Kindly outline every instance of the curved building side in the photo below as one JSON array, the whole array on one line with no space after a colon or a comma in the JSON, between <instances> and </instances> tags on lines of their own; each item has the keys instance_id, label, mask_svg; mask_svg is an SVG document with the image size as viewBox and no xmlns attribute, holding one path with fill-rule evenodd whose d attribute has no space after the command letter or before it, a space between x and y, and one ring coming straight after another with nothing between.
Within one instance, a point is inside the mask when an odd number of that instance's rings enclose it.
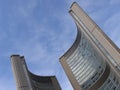
<instances>
[{"instance_id":1,"label":"curved building side","mask_svg":"<svg viewBox=\"0 0 120 90\"><path fill-rule=\"evenodd\" d=\"M78 33L75 41L71 47L60 59L60 61L71 83L74 89L75 90L120 90L120 77L118 72L114 66L117 63L113 64L116 61L110 58L112 57L108 54L107 53L106 49L100 43L92 34L91 32L94 31L90 28L96 28L96 26L94 26L94 22L91 23L91 20L87 14L79 7L77 3L73 3L71 7L70 13L74 19L77 26L77 31ZM80 15L82 16L79 16ZM112 60L109 60L110 59Z\"/></svg>"},{"instance_id":2,"label":"curved building side","mask_svg":"<svg viewBox=\"0 0 120 90\"><path fill-rule=\"evenodd\" d=\"M57 80L55 76L39 76L32 73L28 70L25 60L23 56L16 55L12 55L11 58L12 67L14 74L17 86L17 90L61 90L61 89Z\"/></svg>"}]
</instances>

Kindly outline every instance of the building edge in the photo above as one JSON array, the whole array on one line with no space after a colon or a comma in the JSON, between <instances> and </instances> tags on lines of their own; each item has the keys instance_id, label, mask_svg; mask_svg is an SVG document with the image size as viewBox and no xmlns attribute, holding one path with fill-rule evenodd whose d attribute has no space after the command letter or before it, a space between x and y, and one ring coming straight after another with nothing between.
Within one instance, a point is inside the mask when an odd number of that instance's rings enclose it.
<instances>
[{"instance_id":1,"label":"building edge","mask_svg":"<svg viewBox=\"0 0 120 90\"><path fill-rule=\"evenodd\" d=\"M73 7L77 6L78 7L82 10L82 14L85 14L85 17L83 18L86 18L90 20L88 23L88 27L86 28L92 28L91 31L91 32L94 36L96 34L92 33L96 30L94 29L97 29L103 37L107 40L108 40L108 41L112 47L116 50L117 53L118 51L119 54L117 54L119 58L119 56L120 52L120 50L112 41L98 26L84 11L83 10L76 2L73 2L73 3L70 8L69 12L73 18L76 24L77 28L82 28L82 26L77 22L76 17L75 18L72 14L72 12L75 12L71 9L73 9ZM69 73L71 73L73 75L71 76L67 75L69 79L74 76L73 73L71 72L69 67L65 61L67 56L69 56L70 51L71 52L74 52L76 50L72 48L75 47L73 48L78 48L76 47L75 46L77 38L76 36L76 39L70 48L71 49L69 49L64 53L66 54L63 54L60 58L60 62L64 69L66 74ZM113 64L110 60L109 62L109 58L108 56L106 61L111 67L111 69L116 73L119 78L120 76L119 74L120 70L116 70L116 68L119 69L119 65L116 65L117 66L113 65ZM75 80L70 80L71 84L74 84L71 82ZM115 57L112 56L115 61L116 61ZM79 89L75 89L74 85L73 88L76 90L77 90ZM93 90L93 88L92 88L88 90ZM119 60L119 59L118 57L117 60L119 62ZM110 67L108 68L106 69L110 69ZM109 50L108 48L107 53ZM90 26L93 25L93 27ZM98 40L99 42L101 41L99 40ZM110 72L106 73L109 75L108 73ZM84 24L86 23L85 21ZM103 46L104 48L104 43ZM82 90L81 88L80 90ZM111 53L110 54L111 56ZM120 64L120 63L118 63L119 64Z\"/></svg>"},{"instance_id":2,"label":"building edge","mask_svg":"<svg viewBox=\"0 0 120 90\"><path fill-rule=\"evenodd\" d=\"M17 54L13 54L15 55L11 55L11 60L12 68L14 75L17 87L17 90L35 90L35 88L46 88L47 86L48 84L48 88L54 88L54 90L61 90L61 88L56 77L54 76L41 76L34 74L28 70L24 57L25 56L21 56ZM42 86L37 86L36 82L37 83L39 84L40 83L44 85ZM49 90L51 89L46 89ZM46 86L44 86L45 84Z\"/></svg>"}]
</instances>

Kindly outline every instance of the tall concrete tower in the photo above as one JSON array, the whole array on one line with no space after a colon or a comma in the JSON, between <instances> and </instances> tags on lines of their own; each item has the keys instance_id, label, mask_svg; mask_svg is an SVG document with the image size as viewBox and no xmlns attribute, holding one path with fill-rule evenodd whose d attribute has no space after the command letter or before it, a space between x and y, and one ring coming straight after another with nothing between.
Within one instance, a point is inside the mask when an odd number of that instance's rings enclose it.
<instances>
[{"instance_id":1,"label":"tall concrete tower","mask_svg":"<svg viewBox=\"0 0 120 90\"><path fill-rule=\"evenodd\" d=\"M23 56L16 55L12 55L11 58L12 67L14 74L17 86L17 90L61 90L61 89L57 80L55 76L39 76L32 73L28 70L25 60Z\"/></svg>"},{"instance_id":2,"label":"tall concrete tower","mask_svg":"<svg viewBox=\"0 0 120 90\"><path fill-rule=\"evenodd\" d=\"M60 59L60 61L71 83L74 89L75 90L120 90L120 53L119 49L105 34L98 26L82 9L75 1L70 8L70 10L69 12L72 16L76 24L77 28L77 36L75 41L71 47Z\"/></svg>"}]
</instances>

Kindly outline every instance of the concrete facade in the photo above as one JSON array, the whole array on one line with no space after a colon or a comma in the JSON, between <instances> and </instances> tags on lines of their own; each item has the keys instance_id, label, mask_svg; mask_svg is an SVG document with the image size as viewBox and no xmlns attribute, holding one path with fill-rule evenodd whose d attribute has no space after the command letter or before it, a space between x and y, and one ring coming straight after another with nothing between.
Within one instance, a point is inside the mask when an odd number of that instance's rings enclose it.
<instances>
[{"instance_id":1,"label":"concrete facade","mask_svg":"<svg viewBox=\"0 0 120 90\"><path fill-rule=\"evenodd\" d=\"M74 89L75 90L120 90L120 53L119 49L98 26L82 9L75 1L71 6L69 12L73 18L76 24L77 28L77 36L75 41L71 47L60 59L60 61L71 83Z\"/></svg>"},{"instance_id":2,"label":"concrete facade","mask_svg":"<svg viewBox=\"0 0 120 90\"><path fill-rule=\"evenodd\" d=\"M11 58L11 62L14 75L16 81L17 89L18 90L61 90L61 89L57 80L55 76L39 76L34 74L29 71L26 64L25 59L23 56L16 55L12 55Z\"/></svg>"}]
</instances>

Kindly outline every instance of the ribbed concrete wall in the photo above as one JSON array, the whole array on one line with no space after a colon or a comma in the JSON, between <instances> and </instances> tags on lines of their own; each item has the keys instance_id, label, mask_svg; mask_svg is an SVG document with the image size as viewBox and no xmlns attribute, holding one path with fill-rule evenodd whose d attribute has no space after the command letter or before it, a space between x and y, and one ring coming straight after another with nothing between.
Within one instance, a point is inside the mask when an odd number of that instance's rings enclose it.
<instances>
[{"instance_id":1,"label":"ribbed concrete wall","mask_svg":"<svg viewBox=\"0 0 120 90\"><path fill-rule=\"evenodd\" d=\"M60 61L71 83L74 89L75 90L120 90L120 64L119 66L120 60L120 53L118 48L102 31L97 25L83 10L75 1L71 6L70 11L69 11L73 18L75 22L78 29L77 32L78 32L77 37L75 41L71 47L60 59Z\"/></svg>"},{"instance_id":2,"label":"ribbed concrete wall","mask_svg":"<svg viewBox=\"0 0 120 90\"><path fill-rule=\"evenodd\" d=\"M23 56L16 55L12 55L11 58L11 62L14 75L16 81L17 89L18 90L61 90L61 88L55 76L39 76L32 73L28 70L25 60Z\"/></svg>"}]
</instances>

